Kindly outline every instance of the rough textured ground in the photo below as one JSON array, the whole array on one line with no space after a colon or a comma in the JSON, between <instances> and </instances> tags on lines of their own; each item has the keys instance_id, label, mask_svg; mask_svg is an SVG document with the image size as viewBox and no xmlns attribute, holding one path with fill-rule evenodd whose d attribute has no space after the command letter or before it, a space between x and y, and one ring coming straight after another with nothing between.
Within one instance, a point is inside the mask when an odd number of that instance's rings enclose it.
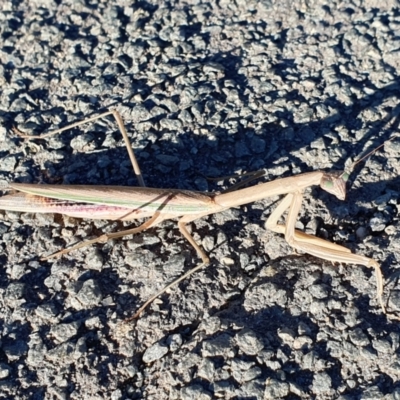
<instances>
[{"instance_id":1,"label":"rough textured ground","mask_svg":"<svg viewBox=\"0 0 400 400\"><path fill-rule=\"evenodd\" d=\"M114 107L123 115L148 186L217 191L233 182L212 182L205 178L267 168L266 181L318 169L340 169L399 130L400 7L398 1L252 1L76 1L0 1L0 182L137 185L119 133L111 119L45 140L25 142L11 133L12 126L34 135ZM123 323L148 297L200 261L191 247L181 236L173 220L142 234L79 250L55 260L41 261L39 256L49 254L80 239L123 228L124 224L75 220L58 215L0 213L0 397L24 399L345 399L399 399L400 391L399 323L382 314L375 297L374 272L362 266L333 264L292 251L281 236L265 230L265 223L277 197L201 219L192 224L192 232L210 256L212 264L154 302L136 323ZM393 141L354 170L345 203L316 188L307 192L298 227L380 261L385 279L385 301L390 313L400 316L399 264L400 256L399 199L400 141Z\"/></svg>"}]
</instances>

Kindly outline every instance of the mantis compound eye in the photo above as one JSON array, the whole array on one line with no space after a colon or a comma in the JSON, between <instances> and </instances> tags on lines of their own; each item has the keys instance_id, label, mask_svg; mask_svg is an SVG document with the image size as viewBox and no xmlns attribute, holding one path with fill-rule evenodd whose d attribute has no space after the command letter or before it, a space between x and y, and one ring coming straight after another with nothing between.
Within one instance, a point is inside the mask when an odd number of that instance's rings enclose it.
<instances>
[{"instance_id":1,"label":"mantis compound eye","mask_svg":"<svg viewBox=\"0 0 400 400\"><path fill-rule=\"evenodd\" d=\"M330 193L336 196L339 200L344 200L346 195L346 182L349 176L346 172L340 172L338 173L325 173L322 178L320 184L321 188Z\"/></svg>"},{"instance_id":2,"label":"mantis compound eye","mask_svg":"<svg viewBox=\"0 0 400 400\"><path fill-rule=\"evenodd\" d=\"M349 173L348 173L344 171L340 176L343 180L345 182L347 182L349 178Z\"/></svg>"}]
</instances>

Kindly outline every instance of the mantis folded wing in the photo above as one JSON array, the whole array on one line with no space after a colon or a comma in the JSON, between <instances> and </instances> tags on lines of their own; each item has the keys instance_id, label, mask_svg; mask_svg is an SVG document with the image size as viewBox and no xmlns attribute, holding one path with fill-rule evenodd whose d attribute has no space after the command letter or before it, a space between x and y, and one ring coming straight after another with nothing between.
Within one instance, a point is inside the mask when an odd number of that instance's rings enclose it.
<instances>
[{"instance_id":1,"label":"mantis folded wing","mask_svg":"<svg viewBox=\"0 0 400 400\"><path fill-rule=\"evenodd\" d=\"M179 218L178 225L180 232L196 250L201 259L202 263L159 292L145 303L132 318L137 318L147 305L167 289L197 270L209 264L209 258L188 231L186 225L199 218L268 197L285 194L286 196L272 213L265 226L275 232L284 234L287 242L296 249L320 258L334 262L358 264L375 269L377 284L377 296L384 314L386 313L382 298L383 290L383 280L379 264L373 259L360 255L354 254L347 248L307 234L295 229L295 225L301 206L304 189L314 185L318 185L341 200L345 200L345 183L348 177L346 173L328 173L317 171L280 179L222 194L172 189L162 189L142 187L64 185L41 185L17 183L10 183L8 189L15 192L0 198L0 209L25 212L59 213L74 217L98 219L115 219L127 221L142 218L150 218L138 227L121 232L105 234L93 240L86 241L52 255L57 256L93 243L102 242L125 235L138 233L156 225L166 219ZM76 126L111 114L115 116L127 146L130 150L131 160L140 184L144 186L139 167L131 148L121 118L114 110L72 125ZM288 210L286 224L278 224L279 218ZM56 134L71 127L69 126L46 135Z\"/></svg>"}]
</instances>

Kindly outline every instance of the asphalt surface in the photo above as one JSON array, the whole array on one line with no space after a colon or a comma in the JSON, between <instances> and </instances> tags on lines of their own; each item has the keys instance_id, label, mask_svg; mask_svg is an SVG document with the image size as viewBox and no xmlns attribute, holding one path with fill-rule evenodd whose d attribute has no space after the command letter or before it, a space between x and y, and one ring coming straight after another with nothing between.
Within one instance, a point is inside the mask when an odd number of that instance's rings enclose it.
<instances>
[{"instance_id":1,"label":"asphalt surface","mask_svg":"<svg viewBox=\"0 0 400 400\"><path fill-rule=\"evenodd\" d=\"M315 187L306 192L297 228L379 261L385 281L384 299L389 315L384 315L377 300L374 270L358 265L334 264L293 250L280 235L266 230L265 223L279 197L273 197L203 218L190 225L191 232L209 256L212 263L154 301L137 321L125 322L150 296L200 262L196 252L181 235L173 219L143 233L84 248L55 259L40 258L82 240L132 226L118 221L81 220L53 214L5 212L0 213L0 398L9 399L347 399L400 399L399 321L400 313L399 265L400 255L399 203L400 139L395 139L355 167L348 182L345 202ZM223 182L207 179L265 169L265 181L317 170L342 170L399 131L400 9L398 1L174 1L0 1L0 185L10 182L138 186L119 132L111 117L44 140L24 141L13 133L12 126L30 135L43 133L114 108L122 114L148 187L220 192L237 181L232 178Z\"/></svg>"}]
</instances>

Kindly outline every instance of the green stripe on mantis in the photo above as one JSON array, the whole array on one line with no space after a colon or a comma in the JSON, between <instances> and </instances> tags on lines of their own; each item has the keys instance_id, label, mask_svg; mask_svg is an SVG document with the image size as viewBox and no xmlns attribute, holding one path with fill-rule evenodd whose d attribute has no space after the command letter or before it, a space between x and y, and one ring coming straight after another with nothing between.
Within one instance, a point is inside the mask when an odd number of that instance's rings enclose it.
<instances>
[{"instance_id":1,"label":"green stripe on mantis","mask_svg":"<svg viewBox=\"0 0 400 400\"><path fill-rule=\"evenodd\" d=\"M163 213L180 214L200 213L208 211L214 208L213 195L208 195L198 192L183 190L146 188L133 188L117 186L97 186L75 185L45 185L23 184L10 184L12 188L29 194L61 200L104 205L118 207L123 207L129 209L139 209L142 211L153 211L162 210Z\"/></svg>"}]
</instances>

